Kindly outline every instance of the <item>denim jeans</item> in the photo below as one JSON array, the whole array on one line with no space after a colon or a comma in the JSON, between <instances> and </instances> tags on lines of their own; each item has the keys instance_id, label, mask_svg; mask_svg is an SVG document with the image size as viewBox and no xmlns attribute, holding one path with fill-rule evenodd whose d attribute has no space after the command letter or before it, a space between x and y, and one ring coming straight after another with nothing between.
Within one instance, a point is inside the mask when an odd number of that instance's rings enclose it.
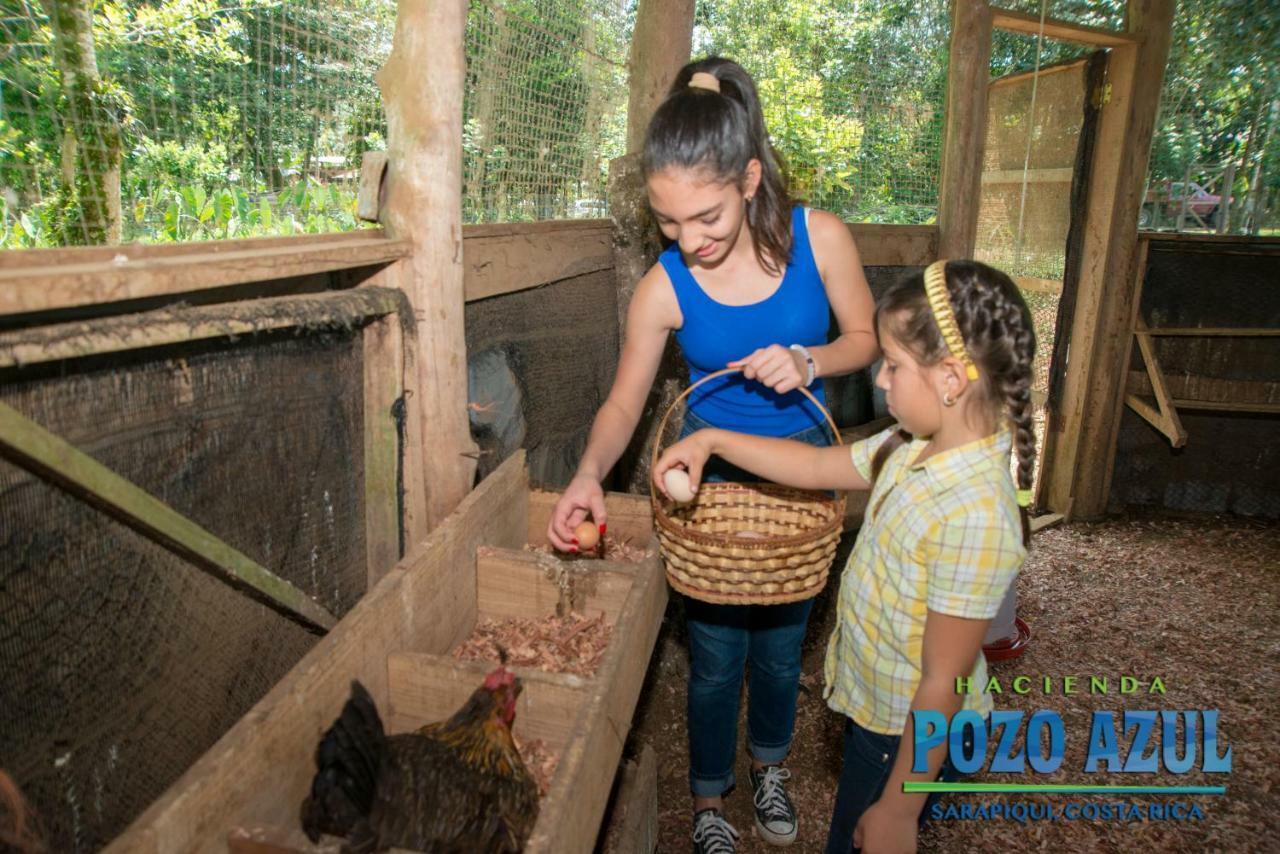
<instances>
[{"instance_id":1,"label":"denim jeans","mask_svg":"<svg viewBox=\"0 0 1280 854\"><path fill-rule=\"evenodd\" d=\"M685 598L691 660L687 708L690 754L690 788L696 797L718 797L733 786L743 668L750 666L747 725L748 750L753 758L767 765L781 762L789 752L794 725L800 672L801 648L813 599L782 605L718 605ZM704 467L703 482L748 482L760 479L716 457ZM819 425L788 437L819 446L830 444L827 427ZM689 412L685 419L680 438L711 425Z\"/></svg>"},{"instance_id":2,"label":"denim jeans","mask_svg":"<svg viewBox=\"0 0 1280 854\"><path fill-rule=\"evenodd\" d=\"M853 834L859 820L865 811L879 799L891 774L901 739L901 735L887 735L867 730L846 717L845 726L843 761L825 854L848 854L858 850L853 847ZM945 782L954 782L961 777L947 756L938 779ZM932 793L920 814L919 823L923 825L933 804L942 796L938 793ZM965 740L965 750L972 751L972 740Z\"/></svg>"}]
</instances>

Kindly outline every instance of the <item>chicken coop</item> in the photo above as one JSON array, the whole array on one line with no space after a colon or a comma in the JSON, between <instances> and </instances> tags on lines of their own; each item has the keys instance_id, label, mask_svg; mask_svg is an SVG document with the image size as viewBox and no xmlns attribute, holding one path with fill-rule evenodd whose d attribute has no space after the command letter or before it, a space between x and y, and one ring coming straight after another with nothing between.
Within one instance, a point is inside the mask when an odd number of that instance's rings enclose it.
<instances>
[{"instance_id":1,"label":"chicken coop","mask_svg":"<svg viewBox=\"0 0 1280 854\"><path fill-rule=\"evenodd\" d=\"M515 735L543 741L559 758L527 851L654 851L675 782L654 770L652 750L680 751L648 705L680 668L645 484L656 422L685 381L668 352L636 438L610 482L610 534L635 546L634 560L560 561L541 550L554 493L569 481L617 368L630 294L660 249L638 162L645 126L681 65L708 48L768 49L707 34L798 12L785 2L716 2L695 28L694 0L429 0L263 4L237 0L208 18L191 18L174 4L114 3L109 16L83 0L26 3L3 23L11 48L0 60L0 183L0 649L0 764L27 796L49 851L307 851L296 822L318 740L359 678L395 733L446 718L484 678L486 666L451 656L482 619L542 618L578 606L613 632L592 677L526 670ZM1279 235L1269 226L1280 108L1262 94L1235 181L1250 194L1237 203L1222 189L1225 219L1253 233L1140 231L1171 65L1186 38L1175 0L1116 0L1106 3L931 0L918 4L874 4L876 25L901 38L880 77L816 97L844 119L815 146L860 165L841 172L793 158L792 180L816 205L838 197L874 295L939 258L980 258L1010 271L1036 317L1037 531L1141 512L1236 515L1266 525L1280 520ZM829 406L842 431L857 435L886 414L865 370L828 384ZM764 101L805 106L813 81L761 75ZM808 139L782 112L768 117L783 155ZM855 58L891 43L864 33L833 48ZM888 77L916 55L933 63L930 78ZM225 134L197 151L182 134ZM219 156L223 186L202 185Z\"/></svg>"}]
</instances>

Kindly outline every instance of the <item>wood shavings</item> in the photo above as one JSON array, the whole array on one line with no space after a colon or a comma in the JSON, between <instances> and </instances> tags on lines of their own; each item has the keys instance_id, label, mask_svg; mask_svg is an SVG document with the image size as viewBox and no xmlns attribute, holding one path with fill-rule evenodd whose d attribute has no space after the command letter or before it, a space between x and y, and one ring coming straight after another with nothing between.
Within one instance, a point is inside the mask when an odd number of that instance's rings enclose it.
<instances>
[{"instance_id":1,"label":"wood shavings","mask_svg":"<svg viewBox=\"0 0 1280 854\"><path fill-rule=\"evenodd\" d=\"M586 677L594 676L608 645L613 630L602 613L593 619L572 612L564 616L550 616L538 619L481 620L468 638L454 650L453 657L459 660L491 662L501 660L504 654L508 665L559 673L570 673Z\"/></svg>"},{"instance_id":2,"label":"wood shavings","mask_svg":"<svg viewBox=\"0 0 1280 854\"><path fill-rule=\"evenodd\" d=\"M632 537L615 538L606 534L603 540L603 550L596 549L576 554L567 554L556 551L549 543L533 544L526 544L523 550L550 555L562 561L570 561L586 559L601 559L620 562L637 563L647 560L655 555L652 550L636 543Z\"/></svg>"},{"instance_id":3,"label":"wood shavings","mask_svg":"<svg viewBox=\"0 0 1280 854\"><path fill-rule=\"evenodd\" d=\"M540 797L545 797L551 786L560 758L542 739L523 740L516 737L515 741L522 760L537 784Z\"/></svg>"}]
</instances>

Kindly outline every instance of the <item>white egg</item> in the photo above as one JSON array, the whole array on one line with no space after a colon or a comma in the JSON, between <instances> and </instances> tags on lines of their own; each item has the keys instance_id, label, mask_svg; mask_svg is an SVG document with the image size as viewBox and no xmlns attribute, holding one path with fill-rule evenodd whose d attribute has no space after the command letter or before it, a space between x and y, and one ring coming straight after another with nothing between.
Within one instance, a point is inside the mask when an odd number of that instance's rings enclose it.
<instances>
[{"instance_id":1,"label":"white egg","mask_svg":"<svg viewBox=\"0 0 1280 854\"><path fill-rule=\"evenodd\" d=\"M663 481L666 492L678 503L684 504L693 501L694 494L688 473L684 469L672 468L666 471L663 476Z\"/></svg>"}]
</instances>

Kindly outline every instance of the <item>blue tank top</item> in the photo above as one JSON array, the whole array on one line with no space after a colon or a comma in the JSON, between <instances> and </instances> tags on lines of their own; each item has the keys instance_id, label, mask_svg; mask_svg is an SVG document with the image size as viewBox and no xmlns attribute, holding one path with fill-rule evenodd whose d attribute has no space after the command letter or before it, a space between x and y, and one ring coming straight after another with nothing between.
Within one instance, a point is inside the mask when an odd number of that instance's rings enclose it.
<instances>
[{"instance_id":1,"label":"blue tank top","mask_svg":"<svg viewBox=\"0 0 1280 854\"><path fill-rule=\"evenodd\" d=\"M772 295L754 304L731 306L712 299L693 278L676 243L666 249L659 259L673 285L684 323L676 333L693 383L760 348L775 344L825 345L830 325L830 308L810 244L804 208L797 206L792 211L792 255L779 285ZM786 436L826 422L821 413L797 390L781 395L736 373L708 383L689 395L689 410L706 421L721 428L765 436ZM826 405L821 379L808 389Z\"/></svg>"}]
</instances>

